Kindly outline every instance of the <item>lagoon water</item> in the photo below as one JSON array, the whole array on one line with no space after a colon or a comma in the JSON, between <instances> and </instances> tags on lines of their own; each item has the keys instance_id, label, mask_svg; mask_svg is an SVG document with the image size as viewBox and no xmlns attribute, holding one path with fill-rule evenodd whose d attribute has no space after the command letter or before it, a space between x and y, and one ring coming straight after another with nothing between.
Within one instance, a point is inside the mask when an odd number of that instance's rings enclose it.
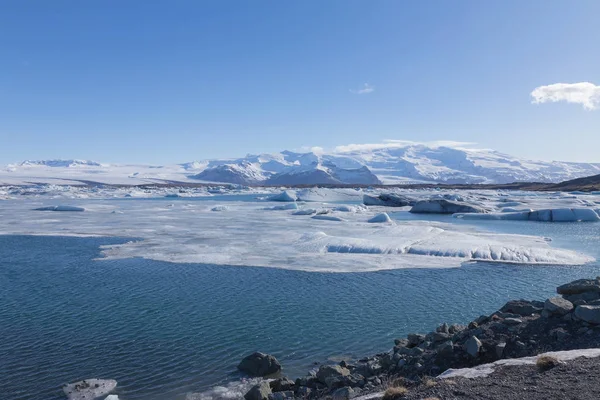
<instances>
[{"instance_id":1,"label":"lagoon water","mask_svg":"<svg viewBox=\"0 0 600 400\"><path fill-rule=\"evenodd\" d=\"M116 379L119 384L117 392L122 400L185 399L189 393L206 391L211 387L241 380L235 368L241 357L256 350L272 353L282 361L285 374L294 377L304 374L317 363L369 355L392 348L394 338L413 332L427 332L443 321L465 323L478 316L496 310L507 300L516 298L543 299L553 294L555 286L573 279L600 275L600 265L596 263L580 266L534 266L474 263L451 269L412 269L340 274L294 271L272 268L234 267L197 264L175 264L143 259L93 260L100 255L99 245L123 242L117 238L86 238L39 236L0 236L0 392L5 399L62 399L61 384L91 377ZM553 224L498 221L480 221L475 224L483 229L509 233L535 234L551 238L555 244L599 257L600 224ZM424 218L396 212L394 219ZM444 220L452 217L425 217Z\"/></svg>"}]
</instances>

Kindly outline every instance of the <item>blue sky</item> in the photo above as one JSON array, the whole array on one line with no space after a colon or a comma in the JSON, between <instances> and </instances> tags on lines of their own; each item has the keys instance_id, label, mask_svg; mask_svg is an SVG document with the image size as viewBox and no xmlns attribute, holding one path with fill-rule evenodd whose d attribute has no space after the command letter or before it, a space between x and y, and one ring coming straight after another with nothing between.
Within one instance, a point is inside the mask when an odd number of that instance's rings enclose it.
<instances>
[{"instance_id":1,"label":"blue sky","mask_svg":"<svg viewBox=\"0 0 600 400\"><path fill-rule=\"evenodd\" d=\"M571 88L543 94L542 104L532 104L531 92L537 87L561 83L589 82L595 99L600 93L600 54L598 50L600 1L376 1L336 0L272 1L143 1L127 0L54 1L4 0L0 6L0 34L3 38L0 54L0 164L29 159L82 158L108 162L168 163L319 146L326 149L350 143L376 143L388 139L422 141L445 140L475 142L513 155L537 159L600 162L600 111L562 100L573 94Z\"/></svg>"}]
</instances>

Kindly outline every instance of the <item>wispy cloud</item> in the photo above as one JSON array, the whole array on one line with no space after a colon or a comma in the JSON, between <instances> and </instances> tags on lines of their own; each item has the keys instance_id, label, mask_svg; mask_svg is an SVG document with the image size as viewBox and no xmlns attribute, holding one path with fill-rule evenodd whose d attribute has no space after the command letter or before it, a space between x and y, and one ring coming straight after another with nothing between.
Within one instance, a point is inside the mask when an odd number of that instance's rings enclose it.
<instances>
[{"instance_id":1,"label":"wispy cloud","mask_svg":"<svg viewBox=\"0 0 600 400\"><path fill-rule=\"evenodd\" d=\"M596 110L600 104L600 87L590 82L580 82L578 83L558 83L545 86L541 86L534 89L531 93L533 99L532 103L537 104L564 101L570 103L581 104L585 110Z\"/></svg>"},{"instance_id":2,"label":"wispy cloud","mask_svg":"<svg viewBox=\"0 0 600 400\"><path fill-rule=\"evenodd\" d=\"M368 83L364 83L364 84L361 89L356 90L350 89L350 92L356 94L367 94L371 93L375 91L375 88L371 85Z\"/></svg>"},{"instance_id":3,"label":"wispy cloud","mask_svg":"<svg viewBox=\"0 0 600 400\"><path fill-rule=\"evenodd\" d=\"M368 152L373 150L395 148L402 148L410 146L421 145L434 148L439 147L447 147L461 149L466 149L476 144L475 143L469 142L443 141L420 142L401 140L384 140L383 143L361 144L352 144L334 147L334 153L363 152Z\"/></svg>"}]
</instances>

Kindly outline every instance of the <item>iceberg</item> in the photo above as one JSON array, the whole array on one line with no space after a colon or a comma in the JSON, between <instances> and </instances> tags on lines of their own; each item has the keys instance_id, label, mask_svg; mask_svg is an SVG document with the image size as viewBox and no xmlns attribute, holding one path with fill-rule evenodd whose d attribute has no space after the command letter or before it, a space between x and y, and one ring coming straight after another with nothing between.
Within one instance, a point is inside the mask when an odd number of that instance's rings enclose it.
<instances>
[{"instance_id":1,"label":"iceberg","mask_svg":"<svg viewBox=\"0 0 600 400\"><path fill-rule=\"evenodd\" d=\"M367 222L372 223L387 223L392 222L392 221L388 214L386 213L380 213L368 220Z\"/></svg>"},{"instance_id":2,"label":"iceberg","mask_svg":"<svg viewBox=\"0 0 600 400\"><path fill-rule=\"evenodd\" d=\"M289 202L295 202L297 199L295 192L291 191L287 190L289 191L284 191L279 194L272 196L267 199L268 201Z\"/></svg>"}]
</instances>

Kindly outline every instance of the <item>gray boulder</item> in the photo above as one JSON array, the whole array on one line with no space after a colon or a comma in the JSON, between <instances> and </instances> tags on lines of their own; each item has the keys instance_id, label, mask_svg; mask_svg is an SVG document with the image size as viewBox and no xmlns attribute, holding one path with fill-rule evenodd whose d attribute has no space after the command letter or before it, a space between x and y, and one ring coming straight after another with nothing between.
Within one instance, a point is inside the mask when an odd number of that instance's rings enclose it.
<instances>
[{"instance_id":1,"label":"gray boulder","mask_svg":"<svg viewBox=\"0 0 600 400\"><path fill-rule=\"evenodd\" d=\"M242 360L238 366L238 369L252 376L263 377L273 375L281 371L281 365L274 356L259 352L255 352Z\"/></svg>"},{"instance_id":2,"label":"gray boulder","mask_svg":"<svg viewBox=\"0 0 600 400\"><path fill-rule=\"evenodd\" d=\"M539 302L535 302L524 300L513 300L506 303L500 310L505 313L512 313L517 314L521 316L528 316L532 314L540 313L544 307L543 303Z\"/></svg>"},{"instance_id":3,"label":"gray boulder","mask_svg":"<svg viewBox=\"0 0 600 400\"><path fill-rule=\"evenodd\" d=\"M486 211L484 208L466 203L441 199L435 199L433 200L423 200L416 203L409 212L414 213L424 213L443 214L466 213L485 213Z\"/></svg>"},{"instance_id":4,"label":"gray boulder","mask_svg":"<svg viewBox=\"0 0 600 400\"><path fill-rule=\"evenodd\" d=\"M466 342L465 345L465 349L468 354L472 357L474 358L478 357L482 344L480 340L475 336L471 336Z\"/></svg>"},{"instance_id":5,"label":"gray boulder","mask_svg":"<svg viewBox=\"0 0 600 400\"><path fill-rule=\"evenodd\" d=\"M327 365L323 365L318 369L316 376L319 381L326 385L330 388L334 387L335 385L345 377L350 376L350 371L346 368L344 368L338 365L331 366Z\"/></svg>"},{"instance_id":6,"label":"gray boulder","mask_svg":"<svg viewBox=\"0 0 600 400\"><path fill-rule=\"evenodd\" d=\"M272 391L275 392L280 392L292 390L295 385L295 382L290 379L286 377L282 377L274 380L270 382L270 386Z\"/></svg>"},{"instance_id":7,"label":"gray boulder","mask_svg":"<svg viewBox=\"0 0 600 400\"><path fill-rule=\"evenodd\" d=\"M425 341L426 336L422 334L409 334L407 337L408 341L408 345L409 347L413 347L418 345Z\"/></svg>"},{"instance_id":8,"label":"gray boulder","mask_svg":"<svg viewBox=\"0 0 600 400\"><path fill-rule=\"evenodd\" d=\"M586 305L582 305L576 307L574 314L578 319L582 320L591 324L596 324L596 325L600 324L600 306Z\"/></svg>"},{"instance_id":9,"label":"gray boulder","mask_svg":"<svg viewBox=\"0 0 600 400\"><path fill-rule=\"evenodd\" d=\"M268 400L272 392L269 383L264 381L252 387L244 396L245 400Z\"/></svg>"},{"instance_id":10,"label":"gray boulder","mask_svg":"<svg viewBox=\"0 0 600 400\"><path fill-rule=\"evenodd\" d=\"M582 279L578 280L562 285L557 288L557 293L564 295L571 295L584 293L589 292L600 292L600 278L594 279Z\"/></svg>"},{"instance_id":11,"label":"gray boulder","mask_svg":"<svg viewBox=\"0 0 600 400\"><path fill-rule=\"evenodd\" d=\"M552 297L554 298L547 299L544 306L544 310L548 312L549 314L554 315L562 316L569 313L574 307L571 302L561 297Z\"/></svg>"}]
</instances>

